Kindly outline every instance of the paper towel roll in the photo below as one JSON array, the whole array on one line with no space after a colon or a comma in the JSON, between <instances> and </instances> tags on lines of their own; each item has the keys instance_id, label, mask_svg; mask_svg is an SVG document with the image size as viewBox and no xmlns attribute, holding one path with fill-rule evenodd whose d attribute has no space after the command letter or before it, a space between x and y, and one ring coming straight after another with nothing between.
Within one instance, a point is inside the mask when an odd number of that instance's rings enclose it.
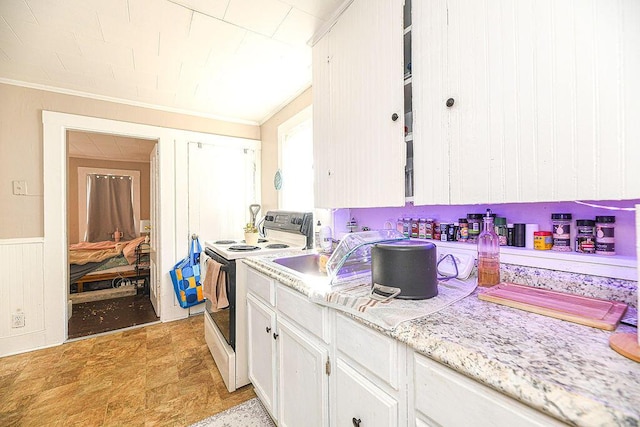
<instances>
[{"instance_id":1,"label":"paper towel roll","mask_svg":"<svg viewBox=\"0 0 640 427\"><path fill-rule=\"evenodd\" d=\"M525 229L525 247L531 249L535 248L534 247L534 238L533 233L539 231L539 225L537 224L526 224Z\"/></svg>"}]
</instances>

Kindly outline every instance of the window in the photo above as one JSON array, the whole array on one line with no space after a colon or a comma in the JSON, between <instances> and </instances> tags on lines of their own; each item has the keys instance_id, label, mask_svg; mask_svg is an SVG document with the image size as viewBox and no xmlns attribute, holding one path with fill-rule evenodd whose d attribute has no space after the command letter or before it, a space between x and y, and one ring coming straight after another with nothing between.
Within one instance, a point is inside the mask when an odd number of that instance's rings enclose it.
<instances>
[{"instance_id":1,"label":"window","mask_svg":"<svg viewBox=\"0 0 640 427\"><path fill-rule=\"evenodd\" d=\"M286 210L313 211L314 204L313 173L313 140L311 106L307 108L284 123L278 128L279 150L279 163L282 180L282 184L279 194L279 208Z\"/></svg>"},{"instance_id":2,"label":"window","mask_svg":"<svg viewBox=\"0 0 640 427\"><path fill-rule=\"evenodd\" d=\"M132 196L123 196L128 200L130 197L133 208L133 225L140 217L140 171L136 170L113 169L101 168L78 167L78 209L79 213L78 218L79 239L88 241L89 234L93 235L93 232L89 233L88 231L90 195L91 191L90 178L91 175L98 175L102 177L106 175L115 176L132 177L127 186L131 185ZM126 240L125 234L131 238L123 229L129 225L110 223L104 225L105 229L102 231L98 231L99 235L92 237L92 239L105 240L113 240L116 227L123 232L122 240ZM133 238L137 236L139 230L134 225ZM114 220L120 222L120 219Z\"/></svg>"},{"instance_id":3,"label":"window","mask_svg":"<svg viewBox=\"0 0 640 427\"><path fill-rule=\"evenodd\" d=\"M88 196L87 215L87 232L86 241L95 242L110 240L112 236L116 241L121 240L131 240L136 237L136 231L133 204L133 194L132 177L127 175L111 175L89 174L87 178L87 192Z\"/></svg>"}]
</instances>

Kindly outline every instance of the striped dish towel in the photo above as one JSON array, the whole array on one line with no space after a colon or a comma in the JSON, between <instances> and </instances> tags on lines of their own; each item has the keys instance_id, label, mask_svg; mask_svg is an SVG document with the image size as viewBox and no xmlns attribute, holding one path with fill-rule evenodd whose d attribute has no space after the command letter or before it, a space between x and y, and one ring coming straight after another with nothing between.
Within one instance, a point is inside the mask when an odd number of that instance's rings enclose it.
<instances>
[{"instance_id":1,"label":"striped dish towel","mask_svg":"<svg viewBox=\"0 0 640 427\"><path fill-rule=\"evenodd\" d=\"M432 298L423 300L409 300L393 299L382 302L369 297L371 283L348 283L331 287L327 292L316 289L311 291L309 296L310 300L316 303L340 310L361 318L386 330L394 330L400 323L435 313L471 294L477 286L477 280L473 278L465 281L454 279L439 282L438 289L438 295Z\"/></svg>"}]
</instances>

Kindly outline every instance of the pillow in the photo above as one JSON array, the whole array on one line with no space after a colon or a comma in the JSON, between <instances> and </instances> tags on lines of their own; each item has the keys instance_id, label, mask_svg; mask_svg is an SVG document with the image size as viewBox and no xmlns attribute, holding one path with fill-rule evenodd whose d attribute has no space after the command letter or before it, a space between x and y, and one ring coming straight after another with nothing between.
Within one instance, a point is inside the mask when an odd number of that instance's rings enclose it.
<instances>
[{"instance_id":1,"label":"pillow","mask_svg":"<svg viewBox=\"0 0 640 427\"><path fill-rule=\"evenodd\" d=\"M141 236L137 238L128 242L124 248L122 252L128 263L131 265L135 264L136 260L136 256L135 251L136 247L145 240L146 236Z\"/></svg>"}]
</instances>

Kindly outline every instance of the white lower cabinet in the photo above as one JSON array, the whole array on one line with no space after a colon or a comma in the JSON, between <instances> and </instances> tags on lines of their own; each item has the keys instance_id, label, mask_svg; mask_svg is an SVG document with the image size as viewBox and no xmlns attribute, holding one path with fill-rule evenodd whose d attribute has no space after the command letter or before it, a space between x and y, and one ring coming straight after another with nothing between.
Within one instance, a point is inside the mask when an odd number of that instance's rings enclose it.
<instances>
[{"instance_id":1,"label":"white lower cabinet","mask_svg":"<svg viewBox=\"0 0 640 427\"><path fill-rule=\"evenodd\" d=\"M329 358L329 345L323 340L328 334L328 309L309 302L306 297L250 269L246 279L254 282L247 285L248 364L248 372L255 391L267 410L280 427L289 426L329 426L329 377L327 371L327 365ZM275 287L275 292L259 287Z\"/></svg>"},{"instance_id":2,"label":"white lower cabinet","mask_svg":"<svg viewBox=\"0 0 640 427\"><path fill-rule=\"evenodd\" d=\"M248 374L256 393L271 416L277 420L277 399L276 380L276 344L273 338L276 328L276 315L274 310L260 301L253 295L249 293L247 297L248 353Z\"/></svg>"},{"instance_id":3,"label":"white lower cabinet","mask_svg":"<svg viewBox=\"0 0 640 427\"><path fill-rule=\"evenodd\" d=\"M405 356L406 346L398 341L365 326L342 314L336 314L335 327L335 361L331 376L332 385L331 410L332 426L374 427L391 427L407 425L406 416L406 379Z\"/></svg>"},{"instance_id":4,"label":"white lower cabinet","mask_svg":"<svg viewBox=\"0 0 640 427\"><path fill-rule=\"evenodd\" d=\"M344 360L338 357L335 364L335 403L332 407L332 425L339 426L370 427L397 427L401 408L399 402L364 376L354 367Z\"/></svg>"},{"instance_id":5,"label":"white lower cabinet","mask_svg":"<svg viewBox=\"0 0 640 427\"><path fill-rule=\"evenodd\" d=\"M277 320L278 373L279 401L278 406L278 426L328 426L329 390L329 380L325 368L328 357L328 349L307 333L284 319Z\"/></svg>"},{"instance_id":6,"label":"white lower cabinet","mask_svg":"<svg viewBox=\"0 0 640 427\"><path fill-rule=\"evenodd\" d=\"M439 363L414 352L413 360L414 382L413 404L415 425L419 427L451 426L498 427L560 426L564 424L469 378Z\"/></svg>"},{"instance_id":7,"label":"white lower cabinet","mask_svg":"<svg viewBox=\"0 0 640 427\"><path fill-rule=\"evenodd\" d=\"M471 426L511 427L552 426L564 425L557 420L531 408L412 350L399 341L364 325L341 313L310 302L304 295L253 270L246 275L247 284L248 366L249 377L259 398L279 426L393 427L408 426L424 427Z\"/></svg>"}]
</instances>

